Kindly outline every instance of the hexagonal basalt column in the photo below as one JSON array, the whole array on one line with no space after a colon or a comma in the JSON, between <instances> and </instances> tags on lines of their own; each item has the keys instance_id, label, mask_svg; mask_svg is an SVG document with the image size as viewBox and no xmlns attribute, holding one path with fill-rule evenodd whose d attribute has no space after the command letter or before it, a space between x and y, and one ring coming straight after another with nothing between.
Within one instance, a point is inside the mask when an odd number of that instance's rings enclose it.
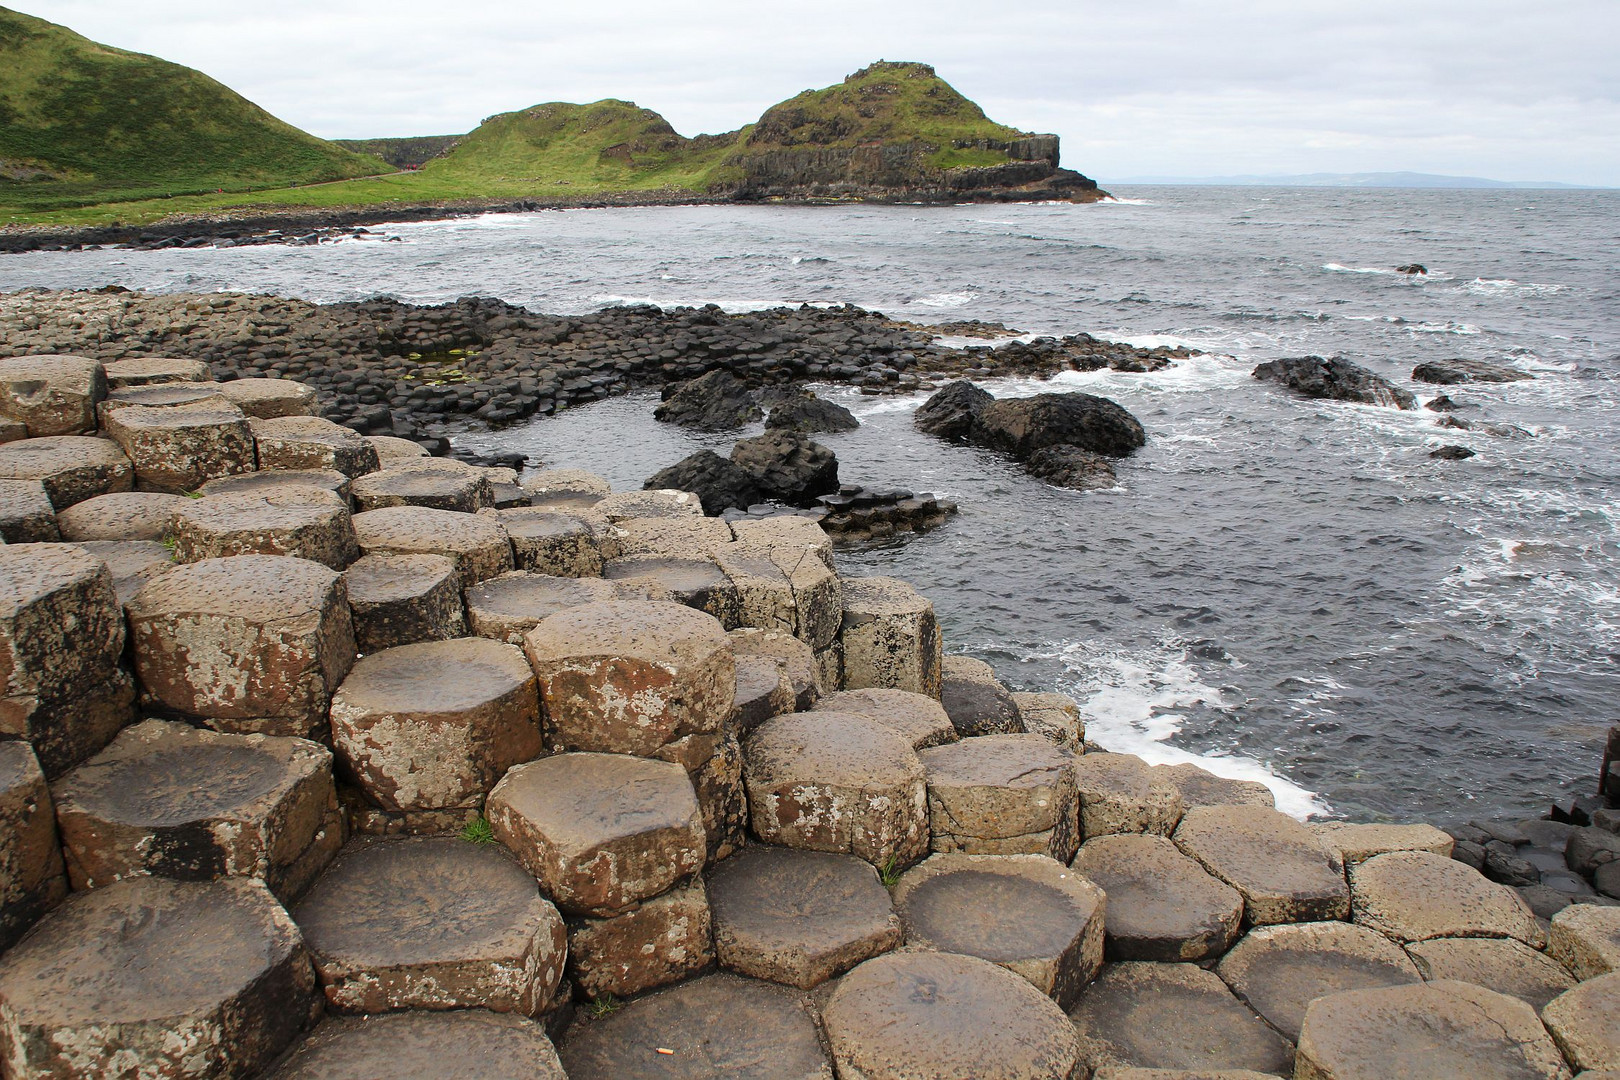
<instances>
[{"instance_id":1,"label":"hexagonal basalt column","mask_svg":"<svg viewBox=\"0 0 1620 1080\"><path fill-rule=\"evenodd\" d=\"M602 573L604 556L600 533L586 519L572 514L529 508L485 511L494 514L507 530L513 546L516 568L530 572L556 576L581 578L598 576Z\"/></svg>"},{"instance_id":2,"label":"hexagonal basalt column","mask_svg":"<svg viewBox=\"0 0 1620 1080\"><path fill-rule=\"evenodd\" d=\"M965 656L950 656L943 659L941 670L941 701L959 734L966 737L1019 732L1023 730L1018 707L1008 690L1000 683L990 665L980 660Z\"/></svg>"},{"instance_id":3,"label":"hexagonal basalt column","mask_svg":"<svg viewBox=\"0 0 1620 1080\"><path fill-rule=\"evenodd\" d=\"M177 568L148 583L127 605L137 673L150 708L201 721L218 730L307 737L324 731L330 695L349 670L356 654L351 618L340 574L308 560L279 556L249 555L202 561Z\"/></svg>"},{"instance_id":4,"label":"hexagonal basalt column","mask_svg":"<svg viewBox=\"0 0 1620 1080\"><path fill-rule=\"evenodd\" d=\"M904 930L907 945L984 958L1021 975L1064 1008L1070 1007L1103 964L1104 891L1058 862L1040 855L993 856L936 854L904 874L894 892Z\"/></svg>"},{"instance_id":5,"label":"hexagonal basalt column","mask_svg":"<svg viewBox=\"0 0 1620 1080\"><path fill-rule=\"evenodd\" d=\"M728 633L728 637L736 656L757 656L769 659L781 668L791 683L795 698L795 709L801 711L811 708L824 690L816 656L809 646L793 636L790 629L785 632L746 627Z\"/></svg>"},{"instance_id":6,"label":"hexagonal basalt column","mask_svg":"<svg viewBox=\"0 0 1620 1080\"><path fill-rule=\"evenodd\" d=\"M369 799L388 812L476 809L506 770L541 753L538 700L534 676L518 649L480 637L404 645L360 658L337 691L331 703L332 738L338 757Z\"/></svg>"},{"instance_id":7,"label":"hexagonal basalt column","mask_svg":"<svg viewBox=\"0 0 1620 1080\"><path fill-rule=\"evenodd\" d=\"M1514 889L1491 881L1464 863L1428 852L1403 851L1381 855L1350 868L1353 920L1400 941L1419 941L1437 937L1510 937L1540 948L1547 940L1530 908Z\"/></svg>"},{"instance_id":8,"label":"hexagonal basalt column","mask_svg":"<svg viewBox=\"0 0 1620 1080\"><path fill-rule=\"evenodd\" d=\"M736 659L737 683L734 713L727 726L728 731L745 734L772 717L794 711L795 701L792 684L782 667L767 657L738 655Z\"/></svg>"},{"instance_id":9,"label":"hexagonal basalt column","mask_svg":"<svg viewBox=\"0 0 1620 1080\"><path fill-rule=\"evenodd\" d=\"M1181 850L1245 896L1245 921L1250 925L1343 919L1350 913L1350 891L1337 858L1321 845L1307 827L1281 812L1253 806L1196 807L1185 815L1172 838Z\"/></svg>"},{"instance_id":10,"label":"hexagonal basalt column","mask_svg":"<svg viewBox=\"0 0 1620 1080\"><path fill-rule=\"evenodd\" d=\"M747 542L715 547L712 556L738 591L741 625L766 630L777 630L796 635L818 653L835 647L841 625L843 602L841 580L807 547L771 547Z\"/></svg>"},{"instance_id":11,"label":"hexagonal basalt column","mask_svg":"<svg viewBox=\"0 0 1620 1080\"><path fill-rule=\"evenodd\" d=\"M556 577L514 570L465 589L465 596L471 633L520 646L528 633L551 615L585 605L633 598L622 585L599 578Z\"/></svg>"},{"instance_id":12,"label":"hexagonal basalt column","mask_svg":"<svg viewBox=\"0 0 1620 1080\"><path fill-rule=\"evenodd\" d=\"M422 464L404 463L355 478L352 491L357 510L364 511L396 506L418 506L463 513L473 513L494 503L488 480L458 463L442 463L433 459L422 459Z\"/></svg>"},{"instance_id":13,"label":"hexagonal basalt column","mask_svg":"<svg viewBox=\"0 0 1620 1080\"><path fill-rule=\"evenodd\" d=\"M1011 695L1024 731L1042 735L1057 744L1078 752L1084 745L1085 725L1077 703L1068 695L1057 693L1015 693Z\"/></svg>"},{"instance_id":14,"label":"hexagonal basalt column","mask_svg":"<svg viewBox=\"0 0 1620 1080\"><path fill-rule=\"evenodd\" d=\"M0 480L0 539L9 544L44 542L55 542L61 540L54 508L41 481L34 480Z\"/></svg>"},{"instance_id":15,"label":"hexagonal basalt column","mask_svg":"<svg viewBox=\"0 0 1620 1080\"><path fill-rule=\"evenodd\" d=\"M687 735L718 733L733 711L736 681L735 660L724 631L713 617L676 604L618 602L585 605L544 618L526 637L524 649L539 679L549 745L558 748L649 755Z\"/></svg>"},{"instance_id":16,"label":"hexagonal basalt column","mask_svg":"<svg viewBox=\"0 0 1620 1080\"><path fill-rule=\"evenodd\" d=\"M261 877L279 897L297 896L343 844L342 826L332 779L332 753L308 740L224 734L152 719L125 730L110 746L63 777L54 787L68 871L75 888L87 890L145 874L200 882L228 876Z\"/></svg>"},{"instance_id":17,"label":"hexagonal basalt column","mask_svg":"<svg viewBox=\"0 0 1620 1080\"><path fill-rule=\"evenodd\" d=\"M98 496L57 512L57 521L63 539L69 542L128 541L162 542L172 536L174 513L191 502L182 495L148 492L125 491Z\"/></svg>"},{"instance_id":18,"label":"hexagonal basalt column","mask_svg":"<svg viewBox=\"0 0 1620 1080\"><path fill-rule=\"evenodd\" d=\"M1074 755L1039 735L1013 734L975 737L921 751L919 756L927 773L929 812L933 851L991 855L1040 854L1067 864L1078 848Z\"/></svg>"},{"instance_id":19,"label":"hexagonal basalt column","mask_svg":"<svg viewBox=\"0 0 1620 1080\"><path fill-rule=\"evenodd\" d=\"M817 522L797 515L778 515L770 518L736 521L731 524L733 534L739 543L760 547L780 547L811 551L829 570L836 571L833 556L833 546L831 538Z\"/></svg>"},{"instance_id":20,"label":"hexagonal basalt column","mask_svg":"<svg viewBox=\"0 0 1620 1080\"><path fill-rule=\"evenodd\" d=\"M1551 1000L1576 985L1576 981L1559 962L1517 940L1505 938L1439 938L1406 944L1406 951L1425 981L1447 979L1475 984L1526 1001L1539 1011Z\"/></svg>"},{"instance_id":21,"label":"hexagonal basalt column","mask_svg":"<svg viewBox=\"0 0 1620 1080\"><path fill-rule=\"evenodd\" d=\"M606 495L592 506L615 524L628 519L672 517L702 517L701 501L695 494L667 489L622 492ZM539 493L533 485L527 487L538 503Z\"/></svg>"},{"instance_id":22,"label":"hexagonal basalt column","mask_svg":"<svg viewBox=\"0 0 1620 1080\"><path fill-rule=\"evenodd\" d=\"M377 449L380 463L384 468L395 462L401 461L418 460L432 456L428 448L417 441L393 436L369 435L365 438Z\"/></svg>"},{"instance_id":23,"label":"hexagonal basalt column","mask_svg":"<svg viewBox=\"0 0 1620 1080\"><path fill-rule=\"evenodd\" d=\"M1110 960L1196 961L1225 952L1237 936L1245 907L1242 894L1209 874L1198 862L1183 854L1170 840L1157 836L1113 834L1087 840L1072 865L1074 870L1101 887L1111 899L1104 948Z\"/></svg>"},{"instance_id":24,"label":"hexagonal basalt column","mask_svg":"<svg viewBox=\"0 0 1620 1080\"><path fill-rule=\"evenodd\" d=\"M147 357L118 360L105 365L105 374L109 391L125 387L169 384L174 383L213 383L213 372L209 365L201 361L177 358Z\"/></svg>"},{"instance_id":25,"label":"hexagonal basalt column","mask_svg":"<svg viewBox=\"0 0 1620 1080\"><path fill-rule=\"evenodd\" d=\"M1561 995L1548 1004L1542 1014L1543 1021L1568 1060L1578 1070L1620 1070L1620 973L1611 973L1587 981Z\"/></svg>"},{"instance_id":26,"label":"hexagonal basalt column","mask_svg":"<svg viewBox=\"0 0 1620 1080\"><path fill-rule=\"evenodd\" d=\"M342 497L322 488L289 487L278 491L216 495L188 501L174 513L175 559L183 564L205 559L250 554L295 556L341 570L357 559L359 552L350 514Z\"/></svg>"},{"instance_id":27,"label":"hexagonal basalt column","mask_svg":"<svg viewBox=\"0 0 1620 1080\"><path fill-rule=\"evenodd\" d=\"M743 759L740 743L734 736L726 736L717 740L715 752L711 757L689 773L699 805L707 839L707 862L712 863L727 858L743 844L748 815L742 771Z\"/></svg>"},{"instance_id":28,"label":"hexagonal basalt column","mask_svg":"<svg viewBox=\"0 0 1620 1080\"><path fill-rule=\"evenodd\" d=\"M271 1076L271 1080L334 1080L338 1078L387 1077L391 1080L442 1080L445 1076L477 1080L494 1080L515 1075L530 1080L568 1080L542 1025L525 1018L476 1010L459 1010L444 1012L414 1011L365 1017L329 1017Z\"/></svg>"},{"instance_id":29,"label":"hexagonal basalt column","mask_svg":"<svg viewBox=\"0 0 1620 1080\"><path fill-rule=\"evenodd\" d=\"M164 544L148 541L85 541L77 545L106 563L113 578L114 591L120 605L126 604L145 584L174 567L173 554Z\"/></svg>"},{"instance_id":30,"label":"hexagonal basalt column","mask_svg":"<svg viewBox=\"0 0 1620 1080\"><path fill-rule=\"evenodd\" d=\"M311 386L292 380L268 378L245 378L219 384L218 391L250 417L265 420L293 416L313 416L317 410L317 394Z\"/></svg>"},{"instance_id":31,"label":"hexagonal basalt column","mask_svg":"<svg viewBox=\"0 0 1620 1080\"><path fill-rule=\"evenodd\" d=\"M870 688L826 694L815 702L814 710L852 713L868 717L907 739L918 751L958 741L957 731L939 701L928 696L899 690Z\"/></svg>"},{"instance_id":32,"label":"hexagonal basalt column","mask_svg":"<svg viewBox=\"0 0 1620 1080\"><path fill-rule=\"evenodd\" d=\"M358 649L367 654L415 642L458 638L466 635L466 622L459 576L453 559L438 555L376 555L367 555L350 565L344 574Z\"/></svg>"},{"instance_id":33,"label":"hexagonal basalt column","mask_svg":"<svg viewBox=\"0 0 1620 1080\"><path fill-rule=\"evenodd\" d=\"M1170 836L1182 816L1183 807L1178 790L1168 777L1157 772L1138 757L1126 754L1092 753L1076 758L1075 767L1079 795L1081 831L1084 839L1115 833L1144 833Z\"/></svg>"},{"instance_id":34,"label":"hexagonal basalt column","mask_svg":"<svg viewBox=\"0 0 1620 1080\"><path fill-rule=\"evenodd\" d=\"M778 717L761 726L745 744L745 773L752 829L763 840L783 846L856 855L878 866L911 864L928 850L929 834L924 766L907 741L863 716L833 712L815 712Z\"/></svg>"},{"instance_id":35,"label":"hexagonal basalt column","mask_svg":"<svg viewBox=\"0 0 1620 1080\"><path fill-rule=\"evenodd\" d=\"M197 489L197 493L206 496L226 494L264 494L290 487L317 487L333 492L348 503L351 487L350 477L331 469L267 469L210 480Z\"/></svg>"},{"instance_id":36,"label":"hexagonal basalt column","mask_svg":"<svg viewBox=\"0 0 1620 1080\"><path fill-rule=\"evenodd\" d=\"M160 408L133 406L109 412L105 425L106 434L120 446L133 464L137 489L180 494L191 491L210 479L253 471L255 467L254 441L246 419L236 408L197 405Z\"/></svg>"},{"instance_id":37,"label":"hexagonal basalt column","mask_svg":"<svg viewBox=\"0 0 1620 1080\"><path fill-rule=\"evenodd\" d=\"M1161 776L1170 781L1180 794L1184 809L1200 806L1219 806L1223 805L1252 806L1275 809L1275 797L1267 786L1259 782L1234 779L1215 775L1191 762L1174 765L1156 765L1152 767L1154 775Z\"/></svg>"},{"instance_id":38,"label":"hexagonal basalt column","mask_svg":"<svg viewBox=\"0 0 1620 1080\"><path fill-rule=\"evenodd\" d=\"M567 936L559 913L541 894L535 880L499 845L469 843L454 836L359 842L348 847L293 911L305 935L329 1005L340 1012L373 1013L396 1009L480 1008L531 1015L546 1010L562 978Z\"/></svg>"},{"instance_id":39,"label":"hexagonal basalt column","mask_svg":"<svg viewBox=\"0 0 1620 1080\"><path fill-rule=\"evenodd\" d=\"M421 507L389 507L354 515L353 523L361 550L366 554L440 554L454 559L464 588L511 570L513 565L511 543L499 522L483 516Z\"/></svg>"},{"instance_id":40,"label":"hexagonal basalt column","mask_svg":"<svg viewBox=\"0 0 1620 1080\"><path fill-rule=\"evenodd\" d=\"M843 582L844 604L841 635L844 671L843 689L895 688L939 698L942 661L942 641L932 603L905 582L893 577L846 578Z\"/></svg>"},{"instance_id":41,"label":"hexagonal basalt column","mask_svg":"<svg viewBox=\"0 0 1620 1080\"><path fill-rule=\"evenodd\" d=\"M698 804L685 770L676 764L615 754L577 753L555 755L512 768L490 794L486 813L496 835L542 883L550 897L566 912L606 918L659 894L704 864L705 836Z\"/></svg>"},{"instance_id":42,"label":"hexagonal basalt column","mask_svg":"<svg viewBox=\"0 0 1620 1080\"><path fill-rule=\"evenodd\" d=\"M623 997L683 979L714 963L710 910L702 878L695 878L613 917L576 919L569 926L569 973L581 993L588 998Z\"/></svg>"},{"instance_id":43,"label":"hexagonal basalt column","mask_svg":"<svg viewBox=\"0 0 1620 1080\"><path fill-rule=\"evenodd\" d=\"M871 957L900 945L901 929L888 893L870 864L852 857L754 844L711 870L708 883L718 959L722 967L747 975L809 989Z\"/></svg>"},{"instance_id":44,"label":"hexagonal basalt column","mask_svg":"<svg viewBox=\"0 0 1620 1080\"><path fill-rule=\"evenodd\" d=\"M96 406L100 425L105 428L109 418L114 411L132 407L203 407L231 411L236 408L218 391L216 384L183 382L114 389L110 391L107 399Z\"/></svg>"},{"instance_id":45,"label":"hexagonal basalt column","mask_svg":"<svg viewBox=\"0 0 1620 1080\"><path fill-rule=\"evenodd\" d=\"M530 497L535 508L570 511L593 506L611 493L611 485L602 477L584 470L572 469L551 469L532 473L522 484L522 488Z\"/></svg>"},{"instance_id":46,"label":"hexagonal basalt column","mask_svg":"<svg viewBox=\"0 0 1620 1080\"><path fill-rule=\"evenodd\" d=\"M1055 1003L1022 978L990 962L974 957L922 951L906 951L873 958L852 971L839 983L822 1012L839 1075L874 1080L975 1076L988 1080L1067 1080L1079 1070L1080 1050L1074 1028Z\"/></svg>"},{"instance_id":47,"label":"hexagonal basalt column","mask_svg":"<svg viewBox=\"0 0 1620 1080\"><path fill-rule=\"evenodd\" d=\"M117 665L126 635L111 573L102 561L76 545L43 543L0 547L0 689L0 735L30 741L47 776L55 776L102 748L130 718L131 685Z\"/></svg>"},{"instance_id":48,"label":"hexagonal basalt column","mask_svg":"<svg viewBox=\"0 0 1620 1080\"><path fill-rule=\"evenodd\" d=\"M31 355L0 360L0 416L24 424L29 438L68 435L94 430L96 426L95 405L107 395L107 383L104 369L99 362L83 357L63 355Z\"/></svg>"},{"instance_id":49,"label":"hexagonal basalt column","mask_svg":"<svg viewBox=\"0 0 1620 1080\"><path fill-rule=\"evenodd\" d=\"M0 953L11 946L36 920L66 897L68 887L59 846L51 796L36 757L28 744L18 741L0 742Z\"/></svg>"},{"instance_id":50,"label":"hexagonal basalt column","mask_svg":"<svg viewBox=\"0 0 1620 1080\"><path fill-rule=\"evenodd\" d=\"M604 564L603 575L607 580L621 581L650 580L668 591L672 601L711 614L726 629L736 629L740 619L740 604L736 587L712 559L638 555L611 559Z\"/></svg>"},{"instance_id":51,"label":"hexagonal basalt column","mask_svg":"<svg viewBox=\"0 0 1620 1080\"><path fill-rule=\"evenodd\" d=\"M620 531L621 554L625 556L644 556L668 558L709 558L716 548L729 545L734 541L728 524L716 518L680 514L672 516L610 518Z\"/></svg>"},{"instance_id":52,"label":"hexagonal basalt column","mask_svg":"<svg viewBox=\"0 0 1620 1080\"><path fill-rule=\"evenodd\" d=\"M1553 916L1547 952L1566 966L1578 980L1586 980L1620 969L1620 909L1582 904L1567 907Z\"/></svg>"},{"instance_id":53,"label":"hexagonal basalt column","mask_svg":"<svg viewBox=\"0 0 1620 1080\"><path fill-rule=\"evenodd\" d=\"M730 1080L833 1080L833 1072L820 1043L813 1007L805 995L789 988L717 973L639 998L599 1020L574 1026L562 1044L561 1053L571 1080L621 1080L656 1077L674 1079L723 1076Z\"/></svg>"},{"instance_id":54,"label":"hexagonal basalt column","mask_svg":"<svg viewBox=\"0 0 1620 1080\"><path fill-rule=\"evenodd\" d=\"M186 883L147 876L75 896L40 924L36 932L0 958L0 1051L7 1076L69 1078L136 1076L179 1078L252 1075L270 1064L320 1012L314 973L297 927L260 882L234 877L210 883Z\"/></svg>"},{"instance_id":55,"label":"hexagonal basalt column","mask_svg":"<svg viewBox=\"0 0 1620 1080\"><path fill-rule=\"evenodd\" d=\"M320 417L294 415L250 420L253 436L257 446L259 467L266 469L332 469L352 478L376 471L379 465L376 449L356 432Z\"/></svg>"},{"instance_id":56,"label":"hexagonal basalt column","mask_svg":"<svg viewBox=\"0 0 1620 1080\"><path fill-rule=\"evenodd\" d=\"M58 511L99 495L132 490L135 471L127 455L112 440L86 436L55 436L21 440L0 445L0 478L41 481L53 505Z\"/></svg>"}]
</instances>

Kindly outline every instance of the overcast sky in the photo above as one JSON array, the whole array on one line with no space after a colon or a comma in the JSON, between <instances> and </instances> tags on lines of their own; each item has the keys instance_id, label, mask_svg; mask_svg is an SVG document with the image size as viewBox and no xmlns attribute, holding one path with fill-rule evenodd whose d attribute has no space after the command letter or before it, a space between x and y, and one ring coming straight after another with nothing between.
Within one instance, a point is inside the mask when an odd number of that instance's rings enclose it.
<instances>
[{"instance_id":1,"label":"overcast sky","mask_svg":"<svg viewBox=\"0 0 1620 1080\"><path fill-rule=\"evenodd\" d=\"M220 0L5 0L95 39L199 68L291 123L328 138L465 132L489 115L547 101L621 97L659 111L684 135L735 129L801 89L828 85L876 58L924 61L1003 124L1062 135L1064 164L1102 180L1134 176L1411 170L1498 178L1620 185L1620 0L1120 0L972 0L822 0L813 4L623 0L606 4L537 0L284 0L262 5Z\"/></svg>"}]
</instances>

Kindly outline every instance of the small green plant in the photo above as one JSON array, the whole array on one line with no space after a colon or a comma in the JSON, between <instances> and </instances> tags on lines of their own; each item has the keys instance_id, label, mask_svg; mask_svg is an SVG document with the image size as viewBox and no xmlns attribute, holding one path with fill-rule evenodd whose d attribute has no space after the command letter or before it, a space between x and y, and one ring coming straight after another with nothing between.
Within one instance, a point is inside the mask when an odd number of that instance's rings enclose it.
<instances>
[{"instance_id":1,"label":"small green plant","mask_svg":"<svg viewBox=\"0 0 1620 1080\"><path fill-rule=\"evenodd\" d=\"M603 1019L615 1013L619 1008L621 1004L610 992L589 1002L587 1010L592 1019Z\"/></svg>"},{"instance_id":2,"label":"small green plant","mask_svg":"<svg viewBox=\"0 0 1620 1080\"><path fill-rule=\"evenodd\" d=\"M481 816L466 824L459 834L461 839L472 844L487 844L497 842L491 826L487 819Z\"/></svg>"},{"instance_id":3,"label":"small green plant","mask_svg":"<svg viewBox=\"0 0 1620 1080\"><path fill-rule=\"evenodd\" d=\"M896 855L892 854L877 868L880 880L884 887L891 890L898 884L901 874Z\"/></svg>"},{"instance_id":4,"label":"small green plant","mask_svg":"<svg viewBox=\"0 0 1620 1080\"><path fill-rule=\"evenodd\" d=\"M205 497L200 491L188 491L183 493L186 498L193 499L201 499Z\"/></svg>"},{"instance_id":5,"label":"small green plant","mask_svg":"<svg viewBox=\"0 0 1620 1080\"><path fill-rule=\"evenodd\" d=\"M177 542L173 536L167 536L162 539L161 544L167 551L172 558L176 555L177 549Z\"/></svg>"}]
</instances>

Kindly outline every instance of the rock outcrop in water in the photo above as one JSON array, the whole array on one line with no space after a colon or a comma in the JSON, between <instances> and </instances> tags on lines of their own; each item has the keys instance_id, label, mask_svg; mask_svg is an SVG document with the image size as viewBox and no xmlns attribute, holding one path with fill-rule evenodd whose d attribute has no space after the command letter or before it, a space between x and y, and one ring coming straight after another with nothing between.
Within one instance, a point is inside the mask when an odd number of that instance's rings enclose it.
<instances>
[{"instance_id":1,"label":"rock outcrop in water","mask_svg":"<svg viewBox=\"0 0 1620 1080\"><path fill-rule=\"evenodd\" d=\"M765 425L768 430L783 430L802 434L833 433L857 430L861 424L848 409L807 392L791 392L777 396L769 411Z\"/></svg>"},{"instance_id":2,"label":"rock outcrop in water","mask_svg":"<svg viewBox=\"0 0 1620 1080\"><path fill-rule=\"evenodd\" d=\"M1305 397L1392 407L1404 410L1416 407L1416 397L1365 368L1339 357L1306 356L1281 359L1260 364L1253 371L1253 378L1281 384Z\"/></svg>"},{"instance_id":3,"label":"rock outcrop in water","mask_svg":"<svg viewBox=\"0 0 1620 1080\"><path fill-rule=\"evenodd\" d=\"M1109 458L1126 457L1145 443L1145 432L1139 421L1121 406L1107 398L1076 392L999 400L972 383L957 380L939 391L918 409L913 422L924 433L1001 450L1023 463L1031 474L1051 484L1083 490L1113 487L1117 483Z\"/></svg>"},{"instance_id":4,"label":"rock outcrop in water","mask_svg":"<svg viewBox=\"0 0 1620 1080\"><path fill-rule=\"evenodd\" d=\"M643 486L645 490L679 490L693 493L699 497L705 514L713 516L733 508L745 508L763 501L765 496L754 476L733 462L711 450L704 449L696 452L674 465L662 469L647 479Z\"/></svg>"},{"instance_id":5,"label":"rock outcrop in water","mask_svg":"<svg viewBox=\"0 0 1620 1080\"><path fill-rule=\"evenodd\" d=\"M1414 367L1411 377L1416 381L1440 385L1453 385L1471 383L1502 383L1533 380L1533 375L1508 366L1487 361L1462 358L1454 358L1449 360L1425 362Z\"/></svg>"},{"instance_id":6,"label":"rock outcrop in water","mask_svg":"<svg viewBox=\"0 0 1620 1080\"><path fill-rule=\"evenodd\" d=\"M810 506L818 496L834 493L839 490L837 457L829 449L802 436L782 431L773 431L757 437L741 440L733 447L730 456L732 463L752 477L766 498L797 506Z\"/></svg>"},{"instance_id":7,"label":"rock outcrop in water","mask_svg":"<svg viewBox=\"0 0 1620 1080\"><path fill-rule=\"evenodd\" d=\"M733 374L725 370L715 370L686 383L667 387L663 402L653 411L655 419L705 431L723 431L737 428L760 418L763 414L755 394Z\"/></svg>"}]
</instances>

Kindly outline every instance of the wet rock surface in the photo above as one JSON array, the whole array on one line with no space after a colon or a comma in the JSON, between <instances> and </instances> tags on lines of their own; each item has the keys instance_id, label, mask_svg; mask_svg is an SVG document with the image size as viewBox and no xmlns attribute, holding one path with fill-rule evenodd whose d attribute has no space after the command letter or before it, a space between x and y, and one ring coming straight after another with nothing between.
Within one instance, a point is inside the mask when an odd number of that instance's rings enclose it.
<instances>
[{"instance_id":1,"label":"wet rock surface","mask_svg":"<svg viewBox=\"0 0 1620 1080\"><path fill-rule=\"evenodd\" d=\"M1305 397L1409 409L1416 408L1416 399L1410 392L1400 388L1360 366L1338 357L1327 359L1317 356L1280 359L1260 364L1254 369L1253 377L1262 381L1276 382Z\"/></svg>"}]
</instances>

